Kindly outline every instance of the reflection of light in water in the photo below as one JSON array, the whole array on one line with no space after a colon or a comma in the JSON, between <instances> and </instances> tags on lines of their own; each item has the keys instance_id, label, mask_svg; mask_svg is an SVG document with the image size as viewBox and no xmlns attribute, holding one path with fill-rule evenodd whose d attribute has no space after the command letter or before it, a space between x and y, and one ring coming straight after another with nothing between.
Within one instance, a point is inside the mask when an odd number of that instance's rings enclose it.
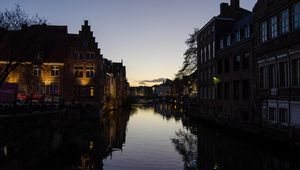
<instances>
[{"instance_id":1,"label":"reflection of light in water","mask_svg":"<svg viewBox=\"0 0 300 170\"><path fill-rule=\"evenodd\" d=\"M218 165L216 163L213 168L214 170L218 169Z\"/></svg>"},{"instance_id":2,"label":"reflection of light in water","mask_svg":"<svg viewBox=\"0 0 300 170\"><path fill-rule=\"evenodd\" d=\"M4 155L7 156L7 151L8 153L7 146L4 146L3 152L4 150Z\"/></svg>"},{"instance_id":3,"label":"reflection of light in water","mask_svg":"<svg viewBox=\"0 0 300 170\"><path fill-rule=\"evenodd\" d=\"M90 141L89 146L90 150L94 149L93 148L93 141Z\"/></svg>"}]
</instances>

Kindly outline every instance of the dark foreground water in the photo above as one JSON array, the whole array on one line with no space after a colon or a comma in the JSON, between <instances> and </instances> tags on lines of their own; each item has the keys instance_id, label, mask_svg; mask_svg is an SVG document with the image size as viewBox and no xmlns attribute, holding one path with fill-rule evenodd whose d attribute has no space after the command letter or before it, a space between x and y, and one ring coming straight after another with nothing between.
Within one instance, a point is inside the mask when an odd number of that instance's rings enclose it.
<instances>
[{"instance_id":1,"label":"dark foreground water","mask_svg":"<svg viewBox=\"0 0 300 170\"><path fill-rule=\"evenodd\" d=\"M61 130L54 130L60 123L54 123L54 125L49 125L49 129L44 127L43 130L38 130L37 126L27 127L28 131L21 127L14 130L5 131L2 126L0 144L0 169L38 169L93 170L91 169L99 170L103 169L108 170L182 170L186 169L213 170L295 170L300 169L300 155L296 152L288 151L287 149L258 139L252 139L244 135L217 128L209 125L194 121L184 116L183 111L180 107L174 105L160 104L154 105L134 105L132 109L102 114L99 120L85 120L79 121Z\"/></svg>"}]
</instances>

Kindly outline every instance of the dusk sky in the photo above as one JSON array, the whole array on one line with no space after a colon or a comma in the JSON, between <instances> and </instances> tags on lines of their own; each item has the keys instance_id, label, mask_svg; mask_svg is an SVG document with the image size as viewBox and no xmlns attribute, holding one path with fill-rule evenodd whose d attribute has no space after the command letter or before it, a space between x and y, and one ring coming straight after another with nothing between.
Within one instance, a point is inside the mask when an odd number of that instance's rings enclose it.
<instances>
[{"instance_id":1,"label":"dusk sky","mask_svg":"<svg viewBox=\"0 0 300 170\"><path fill-rule=\"evenodd\" d=\"M23 10L31 15L36 14L46 18L51 25L67 25L70 33L78 33L84 20L88 20L97 42L105 58L118 62L122 60L127 69L127 77L131 85L139 85L139 81L163 78L168 78L173 79L175 74L181 67L183 59L183 54L186 48L185 41L188 37L189 33L193 32L193 28L200 28L214 16L219 13L219 4L222 2L228 2L231 0L130 0L28 0L0 0L0 10L13 8L18 2ZM241 7L252 10L256 0L241 0Z\"/></svg>"}]
</instances>

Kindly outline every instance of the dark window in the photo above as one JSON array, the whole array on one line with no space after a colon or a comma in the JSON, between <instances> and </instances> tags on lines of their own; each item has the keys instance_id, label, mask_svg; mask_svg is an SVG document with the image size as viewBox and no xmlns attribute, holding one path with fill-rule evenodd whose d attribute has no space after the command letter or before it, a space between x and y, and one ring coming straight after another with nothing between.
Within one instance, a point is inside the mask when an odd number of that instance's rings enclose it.
<instances>
[{"instance_id":1,"label":"dark window","mask_svg":"<svg viewBox=\"0 0 300 170\"><path fill-rule=\"evenodd\" d=\"M292 13L293 20L292 18L293 26L294 30L295 30L300 28L300 2L297 2L293 7L293 15Z\"/></svg>"},{"instance_id":2,"label":"dark window","mask_svg":"<svg viewBox=\"0 0 300 170\"><path fill-rule=\"evenodd\" d=\"M260 38L261 42L266 42L268 39L268 25L267 21L265 21L261 23L260 28Z\"/></svg>"},{"instance_id":3,"label":"dark window","mask_svg":"<svg viewBox=\"0 0 300 170\"><path fill-rule=\"evenodd\" d=\"M224 60L224 69L225 73L226 73L230 72L230 61L228 57L227 56Z\"/></svg>"},{"instance_id":4,"label":"dark window","mask_svg":"<svg viewBox=\"0 0 300 170\"><path fill-rule=\"evenodd\" d=\"M50 95L59 95L59 83L57 82L51 82L50 85Z\"/></svg>"},{"instance_id":5,"label":"dark window","mask_svg":"<svg viewBox=\"0 0 300 170\"><path fill-rule=\"evenodd\" d=\"M279 108L279 120L281 124L288 124L288 109L284 108Z\"/></svg>"},{"instance_id":6,"label":"dark window","mask_svg":"<svg viewBox=\"0 0 300 170\"><path fill-rule=\"evenodd\" d=\"M293 85L296 86L300 86L300 59L294 59L292 62L292 69L293 81Z\"/></svg>"},{"instance_id":7,"label":"dark window","mask_svg":"<svg viewBox=\"0 0 300 170\"><path fill-rule=\"evenodd\" d=\"M224 85L224 97L225 99L229 99L230 97L230 82L225 82Z\"/></svg>"},{"instance_id":8,"label":"dark window","mask_svg":"<svg viewBox=\"0 0 300 170\"><path fill-rule=\"evenodd\" d=\"M276 81L275 68L275 64L271 64L270 66L269 64L269 88L275 88L276 86Z\"/></svg>"},{"instance_id":9,"label":"dark window","mask_svg":"<svg viewBox=\"0 0 300 170\"><path fill-rule=\"evenodd\" d=\"M276 108L270 107L269 110L269 121L276 121Z\"/></svg>"},{"instance_id":10,"label":"dark window","mask_svg":"<svg viewBox=\"0 0 300 170\"><path fill-rule=\"evenodd\" d=\"M219 60L217 63L218 66L217 69L218 74L222 74L223 70L223 65L222 60Z\"/></svg>"},{"instance_id":11,"label":"dark window","mask_svg":"<svg viewBox=\"0 0 300 170\"><path fill-rule=\"evenodd\" d=\"M41 67L39 66L35 66L34 69L34 75L37 76L41 76Z\"/></svg>"},{"instance_id":12,"label":"dark window","mask_svg":"<svg viewBox=\"0 0 300 170\"><path fill-rule=\"evenodd\" d=\"M288 65L287 61L282 61L284 62L279 62L279 79L280 77L279 83L280 87L287 87L288 85Z\"/></svg>"},{"instance_id":13,"label":"dark window","mask_svg":"<svg viewBox=\"0 0 300 170\"><path fill-rule=\"evenodd\" d=\"M234 100L239 100L240 98L240 84L238 80L237 80L233 82L233 94Z\"/></svg>"},{"instance_id":14,"label":"dark window","mask_svg":"<svg viewBox=\"0 0 300 170\"><path fill-rule=\"evenodd\" d=\"M249 67L249 63L250 53L248 52L244 54L242 60L242 69L248 69Z\"/></svg>"},{"instance_id":15,"label":"dark window","mask_svg":"<svg viewBox=\"0 0 300 170\"><path fill-rule=\"evenodd\" d=\"M289 9L287 9L283 10L280 14L280 33L283 34L288 33L289 31Z\"/></svg>"},{"instance_id":16,"label":"dark window","mask_svg":"<svg viewBox=\"0 0 300 170\"><path fill-rule=\"evenodd\" d=\"M259 80L260 88L264 89L265 87L266 89L266 67L260 67L259 72Z\"/></svg>"},{"instance_id":17,"label":"dark window","mask_svg":"<svg viewBox=\"0 0 300 170\"><path fill-rule=\"evenodd\" d=\"M242 95L244 100L248 100L249 98L250 89L249 86L249 80L247 79L245 80L243 80L242 83L242 93L243 91Z\"/></svg>"},{"instance_id":18,"label":"dark window","mask_svg":"<svg viewBox=\"0 0 300 170\"><path fill-rule=\"evenodd\" d=\"M239 71L240 69L241 59L240 55L238 55L234 57L234 69L232 70L236 71Z\"/></svg>"},{"instance_id":19,"label":"dark window","mask_svg":"<svg viewBox=\"0 0 300 170\"><path fill-rule=\"evenodd\" d=\"M218 83L217 86L217 95L218 99L222 99L223 95L222 87L222 83Z\"/></svg>"},{"instance_id":20,"label":"dark window","mask_svg":"<svg viewBox=\"0 0 300 170\"><path fill-rule=\"evenodd\" d=\"M277 16L273 16L272 18L271 16L270 22L270 26L271 38L276 38L278 35L278 27L277 20Z\"/></svg>"}]
</instances>

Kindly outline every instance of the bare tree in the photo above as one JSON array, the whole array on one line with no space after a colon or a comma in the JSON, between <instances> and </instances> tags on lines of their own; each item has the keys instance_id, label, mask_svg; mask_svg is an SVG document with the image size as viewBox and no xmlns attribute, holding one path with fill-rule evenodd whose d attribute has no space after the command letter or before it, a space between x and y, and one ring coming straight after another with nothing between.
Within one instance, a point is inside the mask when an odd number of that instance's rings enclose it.
<instances>
[{"instance_id":1,"label":"bare tree","mask_svg":"<svg viewBox=\"0 0 300 170\"><path fill-rule=\"evenodd\" d=\"M188 47L184 54L184 59L182 68L178 72L176 75L177 78L181 78L184 76L189 76L194 73L197 69L197 42L195 36L199 29L195 28L194 27L194 32L190 34L189 33L189 37L185 42L185 43Z\"/></svg>"},{"instance_id":2,"label":"bare tree","mask_svg":"<svg viewBox=\"0 0 300 170\"><path fill-rule=\"evenodd\" d=\"M26 12L21 9L19 4L16 4L14 9L10 10L6 9L0 12L0 46L0 50L5 51L4 54L6 56L1 56L1 60L4 62L0 68L0 87L6 79L9 74L20 65L23 59L21 58L26 55L26 51L30 50L34 40L26 35L26 31L22 29L23 26L38 25L46 24L46 19L39 17L37 14L33 16L29 16ZM2 47L1 45L2 41Z\"/></svg>"}]
</instances>

